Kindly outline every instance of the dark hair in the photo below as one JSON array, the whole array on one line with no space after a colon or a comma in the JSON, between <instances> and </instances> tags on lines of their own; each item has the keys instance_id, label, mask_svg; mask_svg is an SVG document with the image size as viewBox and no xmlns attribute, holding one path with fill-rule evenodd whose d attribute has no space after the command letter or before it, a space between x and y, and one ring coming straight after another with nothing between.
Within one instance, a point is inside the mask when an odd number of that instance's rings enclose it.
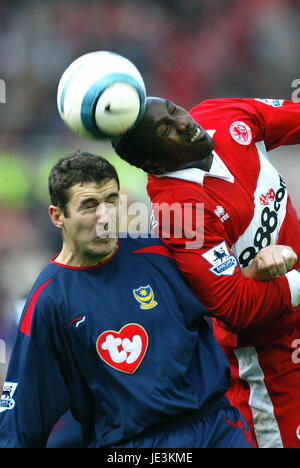
<instances>
[{"instance_id":1,"label":"dark hair","mask_svg":"<svg viewBox=\"0 0 300 468\"><path fill-rule=\"evenodd\" d=\"M130 164L136 167L140 168L149 173L158 174L160 173L159 167L161 159L161 152L158 154L158 146L152 144L152 136L147 128L142 124L145 122L140 122L134 129L130 130L121 136L112 141L111 143L117 155Z\"/></svg>"},{"instance_id":2,"label":"dark hair","mask_svg":"<svg viewBox=\"0 0 300 468\"><path fill-rule=\"evenodd\" d=\"M106 179L115 179L120 189L120 185L118 175L114 166L109 163L105 158L89 153L79 151L62 157L55 165L50 172L48 182L48 187L50 196L51 204L60 207L64 212L65 216L69 216L67 214L66 206L69 200L69 189L76 184L94 182L101 184Z\"/></svg>"}]
</instances>

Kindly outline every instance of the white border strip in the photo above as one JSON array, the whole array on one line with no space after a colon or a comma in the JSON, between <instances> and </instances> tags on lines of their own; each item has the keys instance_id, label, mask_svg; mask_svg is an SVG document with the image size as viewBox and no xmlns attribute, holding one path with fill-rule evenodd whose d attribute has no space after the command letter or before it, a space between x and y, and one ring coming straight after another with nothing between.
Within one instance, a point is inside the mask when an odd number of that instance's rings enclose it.
<instances>
[{"instance_id":1,"label":"white border strip","mask_svg":"<svg viewBox=\"0 0 300 468\"><path fill-rule=\"evenodd\" d=\"M248 383L250 390L249 404L251 408L252 412L255 432L259 448L283 448L283 444L278 424L274 414L274 408L264 381L264 375L260 365L255 347L251 346L234 350L235 355L238 360L239 366L239 374L240 378Z\"/></svg>"}]
</instances>

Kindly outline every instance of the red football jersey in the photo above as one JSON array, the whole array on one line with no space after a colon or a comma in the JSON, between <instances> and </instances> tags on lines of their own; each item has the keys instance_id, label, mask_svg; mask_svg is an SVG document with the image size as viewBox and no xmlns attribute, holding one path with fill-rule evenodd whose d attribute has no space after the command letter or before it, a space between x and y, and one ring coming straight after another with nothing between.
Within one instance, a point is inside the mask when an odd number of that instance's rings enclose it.
<instances>
[{"instance_id":1,"label":"red football jersey","mask_svg":"<svg viewBox=\"0 0 300 468\"><path fill-rule=\"evenodd\" d=\"M245 278L239 267L248 266L260 249L271 244L290 245L298 255L297 268L300 264L300 227L299 220L290 200L284 180L268 159L267 151L281 145L300 144L300 105L290 101L255 99L233 99L229 98L204 101L192 109L190 113L196 122L206 129L215 142L213 165L208 173L196 168L182 170L166 174L162 177L149 176L147 189L152 202L154 218L163 241L171 250L180 268L193 290L214 316L223 319L214 322L216 336L230 359L233 381L229 397L248 419L261 446L290 446L294 443L300 445L300 410L296 411L294 433L285 437L281 422L288 420L286 412L277 416L274 407L281 404L274 397L283 388L296 388L299 408L300 390L300 366L291 361L292 344L296 338L300 338L299 309L292 307L291 300L299 285L298 273L292 272L276 280L265 282ZM286 349L286 357L281 351L273 358L281 361L280 367L266 362L263 350L272 344L278 350ZM163 216L175 203L182 208L180 214L169 216L170 224L163 222ZM276 389L266 386L267 375L273 372L278 380ZM287 336L292 331L285 342L276 343L283 335ZM285 381L283 376L288 373L294 377ZM267 415L262 426L262 414ZM282 359L286 361L286 368L282 364ZM196 236L197 228L202 235ZM196 242L193 247L193 234ZM203 216L197 216L197 210Z\"/></svg>"}]
</instances>

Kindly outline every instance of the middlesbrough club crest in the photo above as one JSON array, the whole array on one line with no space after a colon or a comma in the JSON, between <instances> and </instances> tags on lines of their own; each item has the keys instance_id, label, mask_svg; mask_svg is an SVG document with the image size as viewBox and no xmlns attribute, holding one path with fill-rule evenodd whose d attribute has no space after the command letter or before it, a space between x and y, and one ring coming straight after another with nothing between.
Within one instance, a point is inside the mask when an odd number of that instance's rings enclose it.
<instances>
[{"instance_id":1,"label":"middlesbrough club crest","mask_svg":"<svg viewBox=\"0 0 300 468\"><path fill-rule=\"evenodd\" d=\"M230 133L233 139L238 143L242 145L248 145L251 143L252 139L252 135L251 128L245 123L241 121L236 121L231 124L230 129Z\"/></svg>"}]
</instances>

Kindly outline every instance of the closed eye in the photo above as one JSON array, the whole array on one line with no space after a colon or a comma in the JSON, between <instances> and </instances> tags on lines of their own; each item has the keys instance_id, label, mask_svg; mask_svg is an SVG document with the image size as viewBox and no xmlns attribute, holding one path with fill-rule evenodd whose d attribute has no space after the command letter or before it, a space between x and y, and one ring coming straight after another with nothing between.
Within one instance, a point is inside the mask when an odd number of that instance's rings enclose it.
<instances>
[{"instance_id":1,"label":"closed eye","mask_svg":"<svg viewBox=\"0 0 300 468\"><path fill-rule=\"evenodd\" d=\"M110 196L106 199L106 203L111 204L117 205L119 202L119 194L114 194Z\"/></svg>"},{"instance_id":2,"label":"closed eye","mask_svg":"<svg viewBox=\"0 0 300 468\"><path fill-rule=\"evenodd\" d=\"M168 136L168 135L170 131L171 125L166 123L164 124L162 124L157 130L158 135L161 136Z\"/></svg>"},{"instance_id":3,"label":"closed eye","mask_svg":"<svg viewBox=\"0 0 300 468\"><path fill-rule=\"evenodd\" d=\"M97 206L97 201L94 199L89 199L91 200L86 200L81 203L79 208L80 210L84 210L94 208Z\"/></svg>"},{"instance_id":4,"label":"closed eye","mask_svg":"<svg viewBox=\"0 0 300 468\"><path fill-rule=\"evenodd\" d=\"M175 116L173 115L176 114L178 107L171 101L166 99L165 103L165 107L166 111L165 115L157 124L155 130L157 135L161 137L165 137L168 136L171 131L173 123L171 116Z\"/></svg>"},{"instance_id":5,"label":"closed eye","mask_svg":"<svg viewBox=\"0 0 300 468\"><path fill-rule=\"evenodd\" d=\"M173 102L169 101L167 103L167 109L169 114L172 115L176 113L177 107Z\"/></svg>"}]
</instances>

